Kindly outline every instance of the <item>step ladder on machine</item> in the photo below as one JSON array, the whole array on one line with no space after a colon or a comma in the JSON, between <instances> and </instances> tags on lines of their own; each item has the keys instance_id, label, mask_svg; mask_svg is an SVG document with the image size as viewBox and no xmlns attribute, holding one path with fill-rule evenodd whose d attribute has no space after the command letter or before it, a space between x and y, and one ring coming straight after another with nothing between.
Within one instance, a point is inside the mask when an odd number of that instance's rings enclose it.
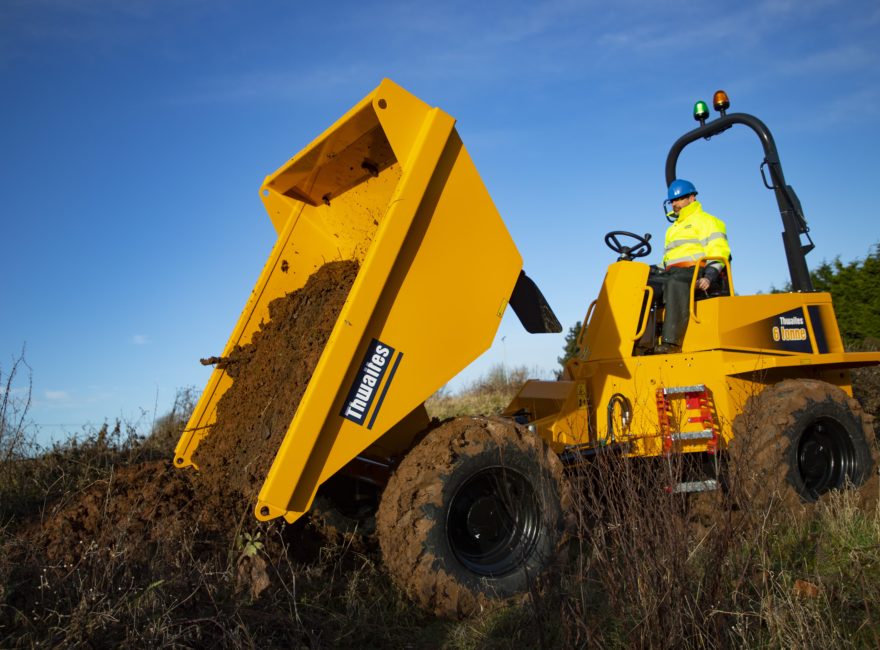
<instances>
[{"instance_id":1,"label":"step ladder on machine","mask_svg":"<svg viewBox=\"0 0 880 650\"><path fill-rule=\"evenodd\" d=\"M657 388L656 399L663 452L667 455L672 453L675 443L706 440L706 453L714 455L718 448L719 429L712 413L710 396L707 387L701 384L686 386ZM713 490L718 488L718 483L715 479L711 480L683 482L672 487L672 492L692 492ZM678 420L673 424L673 400L683 400L685 412L685 425L682 431L678 431Z\"/></svg>"}]
</instances>

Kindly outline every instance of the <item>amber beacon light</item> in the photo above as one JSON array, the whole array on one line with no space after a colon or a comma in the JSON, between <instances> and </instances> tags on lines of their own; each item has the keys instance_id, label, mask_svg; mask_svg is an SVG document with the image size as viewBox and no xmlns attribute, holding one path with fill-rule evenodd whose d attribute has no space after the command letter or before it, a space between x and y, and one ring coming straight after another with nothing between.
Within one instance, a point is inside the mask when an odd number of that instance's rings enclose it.
<instances>
[{"instance_id":1,"label":"amber beacon light","mask_svg":"<svg viewBox=\"0 0 880 650\"><path fill-rule=\"evenodd\" d=\"M730 104L729 98L727 94L724 90L719 90L714 93L713 100L713 108L722 115L726 115L726 110L729 108Z\"/></svg>"}]
</instances>

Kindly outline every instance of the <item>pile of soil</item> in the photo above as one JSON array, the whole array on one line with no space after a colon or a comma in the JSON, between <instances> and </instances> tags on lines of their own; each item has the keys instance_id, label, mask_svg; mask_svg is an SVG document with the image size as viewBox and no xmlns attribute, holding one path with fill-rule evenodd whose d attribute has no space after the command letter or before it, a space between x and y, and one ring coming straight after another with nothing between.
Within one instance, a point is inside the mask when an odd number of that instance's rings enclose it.
<instances>
[{"instance_id":1,"label":"pile of soil","mask_svg":"<svg viewBox=\"0 0 880 650\"><path fill-rule=\"evenodd\" d=\"M234 381L218 403L216 423L193 457L201 471L172 469L170 461L154 461L116 468L108 479L96 482L69 503L59 506L42 522L33 522L29 537L41 547L50 563L73 565L89 554L125 554L127 563L146 563L167 552L170 563L179 551L177 540L196 539L193 557L227 547L231 539L244 528L253 528L252 506L358 272L356 262L332 262L316 271L301 289L269 303L270 321L262 323L249 344L242 346L221 362Z\"/></svg>"},{"instance_id":2,"label":"pile of soil","mask_svg":"<svg viewBox=\"0 0 880 650\"><path fill-rule=\"evenodd\" d=\"M124 553L128 561L140 564L147 563L157 555L176 550L173 542L183 538L185 531L192 528L194 522L188 520L198 516L199 506L192 477L163 460L118 467L106 480L97 481L77 496L73 502L58 509L32 533L44 547L47 560L56 565L73 566L88 554L106 558Z\"/></svg>"}]
</instances>

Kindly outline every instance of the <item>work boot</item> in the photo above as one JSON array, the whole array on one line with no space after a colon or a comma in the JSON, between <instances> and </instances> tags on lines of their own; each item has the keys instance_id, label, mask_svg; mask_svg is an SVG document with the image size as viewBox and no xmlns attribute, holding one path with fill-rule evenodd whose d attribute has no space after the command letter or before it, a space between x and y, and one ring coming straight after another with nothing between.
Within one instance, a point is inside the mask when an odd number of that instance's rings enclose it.
<instances>
[{"instance_id":1,"label":"work boot","mask_svg":"<svg viewBox=\"0 0 880 650\"><path fill-rule=\"evenodd\" d=\"M681 353L681 346L673 343L664 342L655 348L654 353L657 354L666 354Z\"/></svg>"}]
</instances>

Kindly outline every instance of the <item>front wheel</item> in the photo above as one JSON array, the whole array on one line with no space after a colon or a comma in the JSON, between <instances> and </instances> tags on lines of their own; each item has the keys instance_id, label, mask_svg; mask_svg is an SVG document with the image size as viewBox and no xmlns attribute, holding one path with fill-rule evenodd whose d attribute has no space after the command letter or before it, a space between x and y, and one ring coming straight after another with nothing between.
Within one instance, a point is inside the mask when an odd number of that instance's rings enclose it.
<instances>
[{"instance_id":1,"label":"front wheel","mask_svg":"<svg viewBox=\"0 0 880 650\"><path fill-rule=\"evenodd\" d=\"M741 497L752 503L766 503L771 497L789 505L816 500L822 495L832 490L861 485L870 477L876 464L875 435L869 419L863 414L858 402L837 387L822 381L799 379L784 381L766 388L756 397L751 399L734 422L734 437L731 444L732 480Z\"/></svg>"},{"instance_id":2,"label":"front wheel","mask_svg":"<svg viewBox=\"0 0 880 650\"><path fill-rule=\"evenodd\" d=\"M378 511L377 532L385 564L395 583L416 602L439 615L463 617L495 601L526 592L555 565L564 534L564 502L569 499L561 461L537 436L511 422L486 418L458 418L433 431L407 455L387 485Z\"/></svg>"}]
</instances>

